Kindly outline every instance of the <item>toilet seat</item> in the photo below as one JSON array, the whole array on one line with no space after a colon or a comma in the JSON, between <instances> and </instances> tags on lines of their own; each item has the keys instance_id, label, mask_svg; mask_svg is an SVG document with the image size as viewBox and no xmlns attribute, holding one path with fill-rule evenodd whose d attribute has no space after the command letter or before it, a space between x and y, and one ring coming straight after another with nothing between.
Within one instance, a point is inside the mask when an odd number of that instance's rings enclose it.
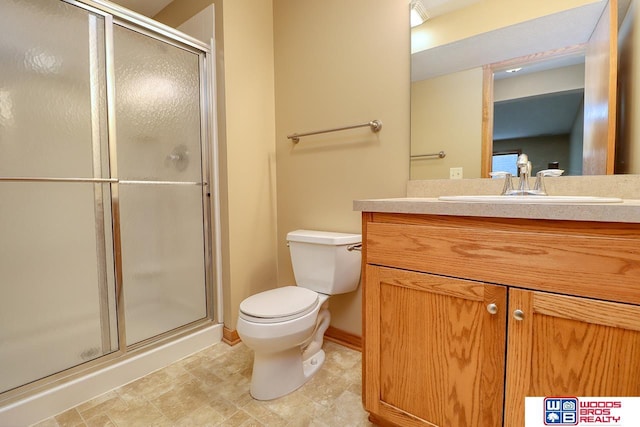
<instances>
[{"instance_id":1,"label":"toilet seat","mask_svg":"<svg viewBox=\"0 0 640 427\"><path fill-rule=\"evenodd\" d=\"M317 306L319 302L319 297L316 292L305 288L294 286L287 286L262 292L249 297L241 302L239 316L245 320L257 323L277 323L295 319L303 316L313 311Z\"/></svg>"}]
</instances>

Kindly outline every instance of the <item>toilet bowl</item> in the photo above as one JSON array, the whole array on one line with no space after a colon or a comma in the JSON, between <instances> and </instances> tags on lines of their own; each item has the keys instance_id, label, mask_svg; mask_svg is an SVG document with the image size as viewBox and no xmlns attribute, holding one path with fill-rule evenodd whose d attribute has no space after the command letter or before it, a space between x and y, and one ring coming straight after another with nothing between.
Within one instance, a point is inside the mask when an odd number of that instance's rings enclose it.
<instances>
[{"instance_id":1,"label":"toilet bowl","mask_svg":"<svg viewBox=\"0 0 640 427\"><path fill-rule=\"evenodd\" d=\"M318 294L308 289L288 286L257 294L247 300L254 298L254 302L262 297L270 298L274 297L283 298L282 302L298 296L298 290L308 291L315 297L313 303L297 315L283 314L282 318L270 318L268 322L255 311L250 315L241 310L238 322L238 332L246 346L254 351L254 361L250 394L258 400L270 400L287 394L298 388L320 368L324 360L324 352L320 348L313 354L303 355L302 346L313 340L322 340L322 336L328 327L329 317L326 303L328 296ZM326 311L324 324L318 324L320 310Z\"/></svg>"},{"instance_id":2,"label":"toilet bowl","mask_svg":"<svg viewBox=\"0 0 640 427\"><path fill-rule=\"evenodd\" d=\"M361 235L307 230L298 230L287 234L287 240L291 252L293 268L297 286L289 286L273 289L250 296L241 303L237 327L238 334L247 347L254 351L254 361L250 392L256 400L271 400L283 396L297 389L312 377L323 365L325 356L322 346L324 334L330 323L328 300L330 295L354 291L358 287L360 275L360 253L357 249L361 240Z\"/></svg>"}]
</instances>

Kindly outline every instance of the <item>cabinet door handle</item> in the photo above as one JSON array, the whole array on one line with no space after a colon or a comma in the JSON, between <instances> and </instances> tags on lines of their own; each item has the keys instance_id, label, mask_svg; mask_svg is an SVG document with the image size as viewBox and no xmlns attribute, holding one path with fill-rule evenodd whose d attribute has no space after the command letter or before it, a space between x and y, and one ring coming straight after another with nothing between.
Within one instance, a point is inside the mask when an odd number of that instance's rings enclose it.
<instances>
[{"instance_id":1,"label":"cabinet door handle","mask_svg":"<svg viewBox=\"0 0 640 427\"><path fill-rule=\"evenodd\" d=\"M494 303L489 303L486 308L489 313L493 315L497 314L498 310L498 308L496 304Z\"/></svg>"},{"instance_id":2,"label":"cabinet door handle","mask_svg":"<svg viewBox=\"0 0 640 427\"><path fill-rule=\"evenodd\" d=\"M524 319L524 313L522 310L518 309L517 309L513 312L513 316L516 320L520 321Z\"/></svg>"}]
</instances>

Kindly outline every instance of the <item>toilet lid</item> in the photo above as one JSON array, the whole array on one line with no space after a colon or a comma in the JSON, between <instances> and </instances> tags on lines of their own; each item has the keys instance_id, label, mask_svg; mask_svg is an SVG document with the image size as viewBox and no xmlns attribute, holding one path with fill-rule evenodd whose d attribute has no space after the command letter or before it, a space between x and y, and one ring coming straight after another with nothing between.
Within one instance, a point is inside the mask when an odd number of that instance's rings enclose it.
<instances>
[{"instance_id":1,"label":"toilet lid","mask_svg":"<svg viewBox=\"0 0 640 427\"><path fill-rule=\"evenodd\" d=\"M289 320L295 318L300 317L310 312L317 306L318 300L318 294L311 290L295 286L287 286L262 292L249 297L240 303L240 313L260 321L272 322Z\"/></svg>"}]
</instances>

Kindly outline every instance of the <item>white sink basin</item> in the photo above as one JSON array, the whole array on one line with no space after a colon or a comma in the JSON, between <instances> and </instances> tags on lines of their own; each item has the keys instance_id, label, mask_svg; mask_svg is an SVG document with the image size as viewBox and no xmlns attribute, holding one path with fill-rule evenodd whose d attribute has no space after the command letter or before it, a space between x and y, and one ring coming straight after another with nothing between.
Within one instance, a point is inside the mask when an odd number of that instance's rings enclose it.
<instances>
[{"instance_id":1,"label":"white sink basin","mask_svg":"<svg viewBox=\"0 0 640 427\"><path fill-rule=\"evenodd\" d=\"M621 203L622 199L618 198L608 197L582 196L538 196L534 195L520 196L486 195L463 195L459 196L440 196L438 200L447 201L472 202L494 203L503 204L534 203L539 204L551 204L555 203L562 204L570 203L574 204L589 203Z\"/></svg>"}]
</instances>

